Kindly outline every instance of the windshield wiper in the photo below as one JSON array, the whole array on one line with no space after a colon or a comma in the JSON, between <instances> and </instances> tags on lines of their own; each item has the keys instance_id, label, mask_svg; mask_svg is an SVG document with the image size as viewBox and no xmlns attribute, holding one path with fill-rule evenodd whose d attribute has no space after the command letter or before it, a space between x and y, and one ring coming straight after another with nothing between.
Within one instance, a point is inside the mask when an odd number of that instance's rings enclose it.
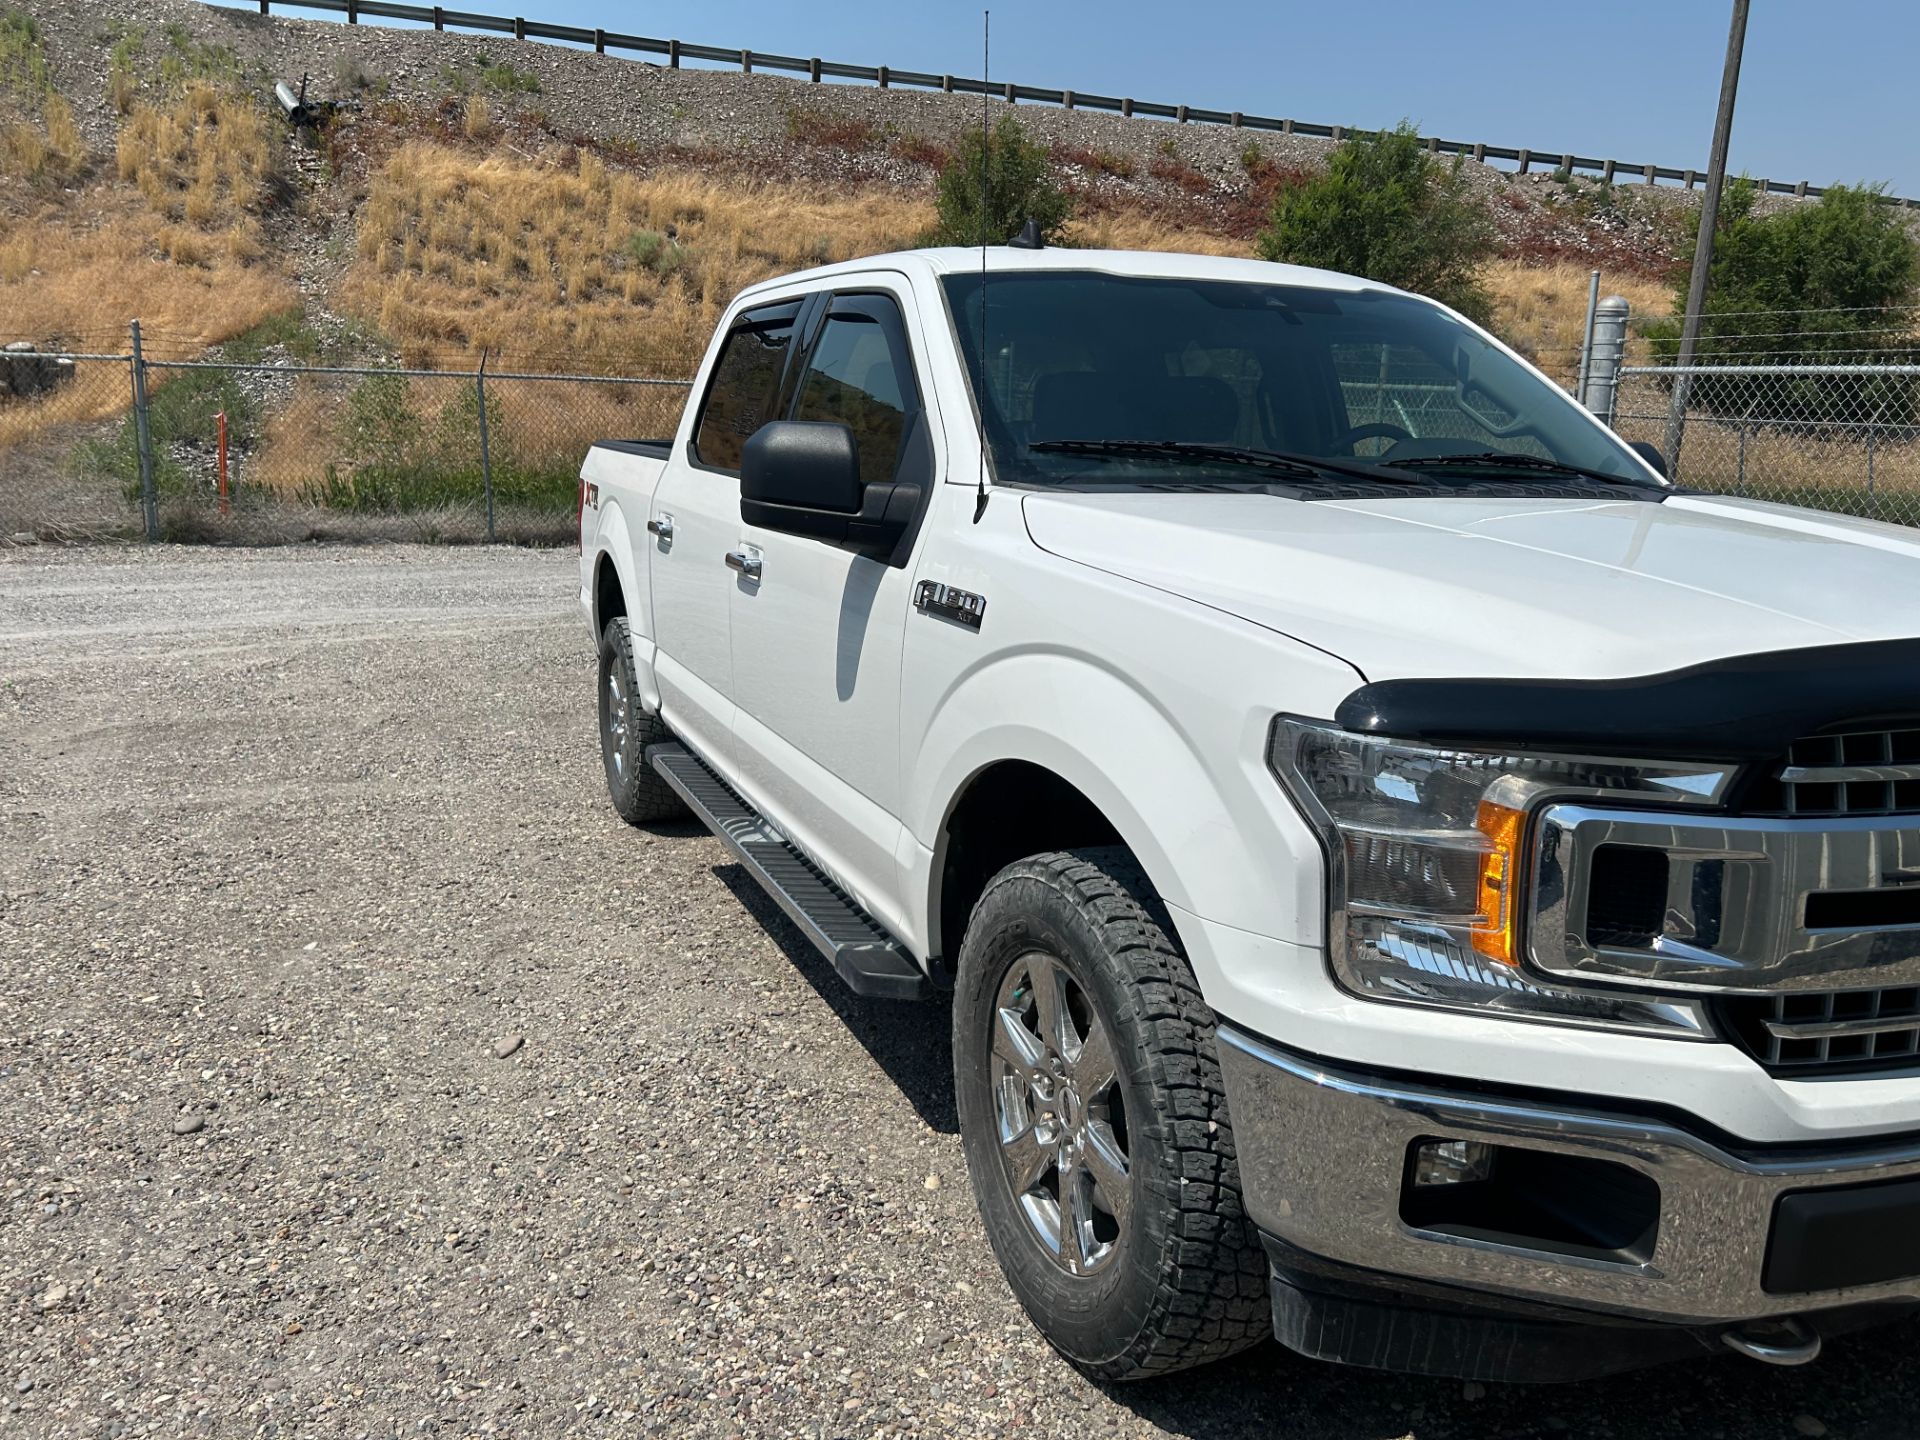
<instances>
[{"instance_id":1,"label":"windshield wiper","mask_svg":"<svg viewBox=\"0 0 1920 1440\"><path fill-rule=\"evenodd\" d=\"M1390 484L1415 483L1408 477L1361 463L1351 463L1302 454L1203 442L1128 440L1043 440L1028 444L1029 451L1125 458L1158 458L1250 466L1305 479L1322 480L1331 474Z\"/></svg>"},{"instance_id":2,"label":"windshield wiper","mask_svg":"<svg viewBox=\"0 0 1920 1440\"><path fill-rule=\"evenodd\" d=\"M1644 488L1660 488L1645 481L1579 466L1549 458L1513 452L1488 451L1469 453L1410 457L1387 462L1400 471L1453 467L1486 470L1516 470L1545 472L1588 479L1608 484Z\"/></svg>"}]
</instances>

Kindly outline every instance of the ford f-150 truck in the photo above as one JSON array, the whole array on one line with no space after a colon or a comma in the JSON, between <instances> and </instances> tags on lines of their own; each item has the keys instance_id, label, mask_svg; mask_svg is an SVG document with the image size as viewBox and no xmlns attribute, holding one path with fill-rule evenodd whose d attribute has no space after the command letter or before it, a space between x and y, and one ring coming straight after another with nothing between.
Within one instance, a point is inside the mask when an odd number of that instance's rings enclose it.
<instances>
[{"instance_id":1,"label":"ford f-150 truck","mask_svg":"<svg viewBox=\"0 0 1920 1440\"><path fill-rule=\"evenodd\" d=\"M1920 537L1908 529L1678 489L1651 447L1631 448L1501 342L1440 305L1360 278L1252 261L1011 246L884 255L755 285L728 307L672 440L600 443L582 466L580 600L599 650L599 735L614 809L636 824L690 811L717 833L855 992L950 1005L958 1123L981 1219L1012 1290L1053 1346L1096 1377L1144 1377L1227 1355L1270 1334L1311 1357L1478 1379L1568 1379L1727 1348L1780 1365L1812 1360L1824 1336L1901 1315L1920 1299Z\"/></svg>"}]
</instances>

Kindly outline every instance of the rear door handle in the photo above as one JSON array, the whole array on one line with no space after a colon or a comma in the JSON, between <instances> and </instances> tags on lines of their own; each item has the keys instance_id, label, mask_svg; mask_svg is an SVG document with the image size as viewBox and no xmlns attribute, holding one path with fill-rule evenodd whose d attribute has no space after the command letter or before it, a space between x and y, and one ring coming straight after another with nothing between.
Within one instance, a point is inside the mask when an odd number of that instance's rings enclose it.
<instances>
[{"instance_id":1,"label":"rear door handle","mask_svg":"<svg viewBox=\"0 0 1920 1440\"><path fill-rule=\"evenodd\" d=\"M725 560L726 565L751 581L758 582L762 577L762 554L756 547L744 546L738 549L726 551Z\"/></svg>"},{"instance_id":2,"label":"rear door handle","mask_svg":"<svg viewBox=\"0 0 1920 1440\"><path fill-rule=\"evenodd\" d=\"M664 513L646 522L646 530L663 542L670 543L674 532L674 523L671 516Z\"/></svg>"}]
</instances>

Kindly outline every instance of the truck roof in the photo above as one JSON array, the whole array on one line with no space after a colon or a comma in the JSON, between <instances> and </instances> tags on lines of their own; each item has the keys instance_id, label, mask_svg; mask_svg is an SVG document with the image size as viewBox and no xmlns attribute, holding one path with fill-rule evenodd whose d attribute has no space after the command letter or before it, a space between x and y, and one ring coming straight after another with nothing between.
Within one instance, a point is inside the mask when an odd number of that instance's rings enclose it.
<instances>
[{"instance_id":1,"label":"truck roof","mask_svg":"<svg viewBox=\"0 0 1920 1440\"><path fill-rule=\"evenodd\" d=\"M747 288L742 296L755 296L767 290L783 288L799 281L884 270L916 270L938 276L954 273L978 273L984 266L989 274L1052 270L1094 270L1117 275L1282 284L1351 292L1364 289L1391 290L1391 286L1334 271L1254 259L1181 253L1056 247L1025 249L1004 246L931 248L883 253L779 276Z\"/></svg>"}]
</instances>

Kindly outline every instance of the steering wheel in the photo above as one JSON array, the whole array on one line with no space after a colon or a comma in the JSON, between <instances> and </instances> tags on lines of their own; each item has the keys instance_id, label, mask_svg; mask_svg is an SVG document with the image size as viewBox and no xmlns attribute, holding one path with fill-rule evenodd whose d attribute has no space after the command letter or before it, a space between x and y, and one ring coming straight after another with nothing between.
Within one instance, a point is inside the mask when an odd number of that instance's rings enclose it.
<instances>
[{"instance_id":1,"label":"steering wheel","mask_svg":"<svg viewBox=\"0 0 1920 1440\"><path fill-rule=\"evenodd\" d=\"M1331 448L1337 453L1344 449L1350 452L1354 445L1366 439L1381 438L1396 441L1413 439L1409 431L1392 423L1374 422L1353 426L1335 439Z\"/></svg>"}]
</instances>

